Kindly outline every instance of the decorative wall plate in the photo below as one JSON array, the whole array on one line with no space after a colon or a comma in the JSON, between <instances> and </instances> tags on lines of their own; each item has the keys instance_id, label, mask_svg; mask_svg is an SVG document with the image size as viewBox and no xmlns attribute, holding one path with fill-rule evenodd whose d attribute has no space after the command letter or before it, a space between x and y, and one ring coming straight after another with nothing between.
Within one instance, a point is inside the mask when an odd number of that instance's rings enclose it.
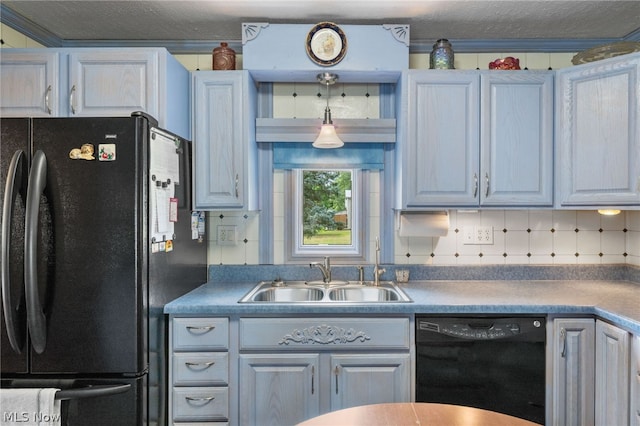
<instances>
[{"instance_id":1,"label":"decorative wall plate","mask_svg":"<svg viewBox=\"0 0 640 426\"><path fill-rule=\"evenodd\" d=\"M613 57L640 51L640 42L616 42L614 43L602 45L591 48L577 54L572 59L572 64L577 65Z\"/></svg>"},{"instance_id":2,"label":"decorative wall plate","mask_svg":"<svg viewBox=\"0 0 640 426\"><path fill-rule=\"evenodd\" d=\"M308 32L306 40L306 49L309 56L312 61L322 66L331 66L340 62L346 54L347 46L347 39L342 29L335 24L330 22L322 22L317 24Z\"/></svg>"}]
</instances>

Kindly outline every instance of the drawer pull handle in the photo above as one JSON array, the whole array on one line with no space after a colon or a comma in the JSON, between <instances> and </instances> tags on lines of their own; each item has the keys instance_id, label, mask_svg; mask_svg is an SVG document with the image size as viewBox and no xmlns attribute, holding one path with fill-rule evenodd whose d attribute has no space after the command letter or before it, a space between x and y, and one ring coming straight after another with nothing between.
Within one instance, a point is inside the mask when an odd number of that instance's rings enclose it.
<instances>
[{"instance_id":1,"label":"drawer pull handle","mask_svg":"<svg viewBox=\"0 0 640 426\"><path fill-rule=\"evenodd\" d=\"M209 362L185 362L185 365L189 368L195 370L205 370L215 364L215 362L211 361Z\"/></svg>"},{"instance_id":2,"label":"drawer pull handle","mask_svg":"<svg viewBox=\"0 0 640 426\"><path fill-rule=\"evenodd\" d=\"M190 403L200 403L200 405L205 405L214 400L216 398L212 396L208 397L196 397L186 396L185 399Z\"/></svg>"},{"instance_id":3,"label":"drawer pull handle","mask_svg":"<svg viewBox=\"0 0 640 426\"><path fill-rule=\"evenodd\" d=\"M312 366L311 373L311 393L313 396L314 392L314 388L315 370L315 366Z\"/></svg>"},{"instance_id":4,"label":"drawer pull handle","mask_svg":"<svg viewBox=\"0 0 640 426\"><path fill-rule=\"evenodd\" d=\"M337 395L339 392L338 387L339 369L337 365L334 370L335 378L335 382L336 388L335 390Z\"/></svg>"},{"instance_id":5,"label":"drawer pull handle","mask_svg":"<svg viewBox=\"0 0 640 426\"><path fill-rule=\"evenodd\" d=\"M193 333L202 334L204 334L215 329L215 326L186 326L187 330Z\"/></svg>"}]
</instances>

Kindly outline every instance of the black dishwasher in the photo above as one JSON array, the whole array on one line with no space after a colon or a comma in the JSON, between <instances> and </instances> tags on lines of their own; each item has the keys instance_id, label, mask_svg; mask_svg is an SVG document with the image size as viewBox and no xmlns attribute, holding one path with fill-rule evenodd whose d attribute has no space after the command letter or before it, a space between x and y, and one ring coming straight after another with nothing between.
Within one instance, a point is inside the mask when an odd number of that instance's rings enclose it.
<instances>
[{"instance_id":1,"label":"black dishwasher","mask_svg":"<svg viewBox=\"0 0 640 426\"><path fill-rule=\"evenodd\" d=\"M424 316L417 315L416 323L416 401L451 404L469 406L503 413L532 421L541 424L545 424L545 318L525 316L512 317L494 316L452 317Z\"/></svg>"}]
</instances>

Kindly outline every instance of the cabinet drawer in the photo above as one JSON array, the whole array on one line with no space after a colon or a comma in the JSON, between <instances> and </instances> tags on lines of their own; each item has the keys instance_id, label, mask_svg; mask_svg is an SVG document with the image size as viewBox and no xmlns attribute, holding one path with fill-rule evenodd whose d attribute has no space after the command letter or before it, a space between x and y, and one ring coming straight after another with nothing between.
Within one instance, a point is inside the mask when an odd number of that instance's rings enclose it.
<instances>
[{"instance_id":1,"label":"cabinet drawer","mask_svg":"<svg viewBox=\"0 0 640 426\"><path fill-rule=\"evenodd\" d=\"M229 345L229 327L227 318L173 318L173 351L180 351L227 350Z\"/></svg>"},{"instance_id":2,"label":"cabinet drawer","mask_svg":"<svg viewBox=\"0 0 640 426\"><path fill-rule=\"evenodd\" d=\"M228 420L228 388L224 387L217 388L213 387L206 388L202 387L173 388L173 421L184 421Z\"/></svg>"},{"instance_id":3,"label":"cabinet drawer","mask_svg":"<svg viewBox=\"0 0 640 426\"><path fill-rule=\"evenodd\" d=\"M410 344L410 327L408 318L241 318L239 323L240 327L240 350L251 350L276 349L321 350L325 348L333 351L342 349L349 350L360 348L373 349L408 349Z\"/></svg>"},{"instance_id":4,"label":"cabinet drawer","mask_svg":"<svg viewBox=\"0 0 640 426\"><path fill-rule=\"evenodd\" d=\"M177 353L173 354L173 382L174 386L207 386L224 385L228 384L228 352L197 352L195 353Z\"/></svg>"}]
</instances>

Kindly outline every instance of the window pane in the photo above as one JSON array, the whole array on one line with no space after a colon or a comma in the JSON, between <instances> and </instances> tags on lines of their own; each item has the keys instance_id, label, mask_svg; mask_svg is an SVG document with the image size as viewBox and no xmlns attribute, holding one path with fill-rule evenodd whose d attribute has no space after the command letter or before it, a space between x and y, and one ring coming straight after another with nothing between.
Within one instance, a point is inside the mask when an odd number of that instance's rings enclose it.
<instances>
[{"instance_id":1,"label":"window pane","mask_svg":"<svg viewBox=\"0 0 640 426\"><path fill-rule=\"evenodd\" d=\"M303 210L302 219L303 237L302 246L349 246L353 244L352 237L352 172L335 170L303 170Z\"/></svg>"}]
</instances>

